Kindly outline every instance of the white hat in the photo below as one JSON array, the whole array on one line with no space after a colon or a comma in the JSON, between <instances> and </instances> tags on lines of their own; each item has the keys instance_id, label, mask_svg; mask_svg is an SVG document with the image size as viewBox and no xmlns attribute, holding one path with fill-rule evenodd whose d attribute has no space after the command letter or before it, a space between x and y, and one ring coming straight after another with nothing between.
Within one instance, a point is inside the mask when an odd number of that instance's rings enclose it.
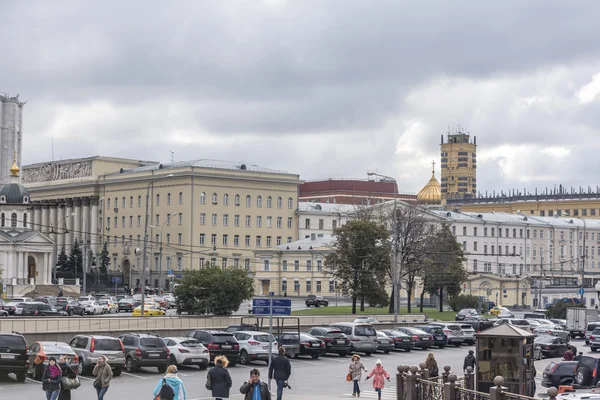
<instances>
[{"instance_id":1,"label":"white hat","mask_svg":"<svg viewBox=\"0 0 600 400\"><path fill-rule=\"evenodd\" d=\"M377 359L376 364L377 365L382 365L382 363L380 359Z\"/></svg>"}]
</instances>

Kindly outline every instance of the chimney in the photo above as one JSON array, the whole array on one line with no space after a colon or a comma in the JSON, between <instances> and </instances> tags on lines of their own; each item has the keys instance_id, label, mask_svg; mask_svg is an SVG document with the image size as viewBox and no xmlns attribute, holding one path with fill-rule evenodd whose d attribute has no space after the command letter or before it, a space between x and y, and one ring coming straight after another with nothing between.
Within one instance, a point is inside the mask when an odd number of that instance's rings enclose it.
<instances>
[{"instance_id":1,"label":"chimney","mask_svg":"<svg viewBox=\"0 0 600 400\"><path fill-rule=\"evenodd\" d=\"M316 235L315 233L311 233L311 241L317 240L316 239Z\"/></svg>"}]
</instances>

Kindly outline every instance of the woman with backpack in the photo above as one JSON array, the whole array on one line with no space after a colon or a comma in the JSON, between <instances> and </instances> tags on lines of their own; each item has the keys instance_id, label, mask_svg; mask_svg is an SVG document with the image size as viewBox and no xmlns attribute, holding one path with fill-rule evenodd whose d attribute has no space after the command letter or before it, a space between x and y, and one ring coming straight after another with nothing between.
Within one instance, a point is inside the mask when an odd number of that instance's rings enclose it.
<instances>
[{"instance_id":1,"label":"woman with backpack","mask_svg":"<svg viewBox=\"0 0 600 400\"><path fill-rule=\"evenodd\" d=\"M183 382L177 375L178 371L176 365L169 365L165 376L159 380L158 384L155 389L153 393L155 397L159 396L161 400L187 400L187 395L185 387ZM179 398L180 390L184 397Z\"/></svg>"}]
</instances>

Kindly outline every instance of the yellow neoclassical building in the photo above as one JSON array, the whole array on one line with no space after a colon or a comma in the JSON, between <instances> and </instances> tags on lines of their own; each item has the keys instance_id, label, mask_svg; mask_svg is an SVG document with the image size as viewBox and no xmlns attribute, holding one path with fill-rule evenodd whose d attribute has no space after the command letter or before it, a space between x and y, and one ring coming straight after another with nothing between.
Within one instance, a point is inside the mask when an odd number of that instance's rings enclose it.
<instances>
[{"instance_id":1,"label":"yellow neoclassical building","mask_svg":"<svg viewBox=\"0 0 600 400\"><path fill-rule=\"evenodd\" d=\"M168 287L168 275L181 276L183 270L200 268L208 262L224 267L240 267L251 271L255 249L270 248L297 240L297 221L298 187L301 182L298 175L243 163L215 160L198 160L165 164L161 163L104 157L94 157L25 166L23 176L34 203L33 218L36 229L50 234L60 248L66 247L67 253L75 238L97 254L103 243L107 243L111 259L111 271L121 271L124 284L133 286L141 285L144 254L136 254L135 248L143 249L145 228L147 225L147 272L144 284L156 287Z\"/></svg>"}]
</instances>

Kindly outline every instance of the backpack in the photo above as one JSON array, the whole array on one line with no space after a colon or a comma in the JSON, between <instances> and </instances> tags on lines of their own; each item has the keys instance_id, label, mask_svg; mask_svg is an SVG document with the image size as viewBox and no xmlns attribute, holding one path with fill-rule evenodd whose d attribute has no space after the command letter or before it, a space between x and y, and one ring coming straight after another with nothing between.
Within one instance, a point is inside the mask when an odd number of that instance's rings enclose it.
<instances>
[{"instance_id":1,"label":"backpack","mask_svg":"<svg viewBox=\"0 0 600 400\"><path fill-rule=\"evenodd\" d=\"M160 397L160 400L173 400L175 396L175 393L173 389L166 381L167 380L163 378L162 386L159 392L158 397Z\"/></svg>"}]
</instances>

